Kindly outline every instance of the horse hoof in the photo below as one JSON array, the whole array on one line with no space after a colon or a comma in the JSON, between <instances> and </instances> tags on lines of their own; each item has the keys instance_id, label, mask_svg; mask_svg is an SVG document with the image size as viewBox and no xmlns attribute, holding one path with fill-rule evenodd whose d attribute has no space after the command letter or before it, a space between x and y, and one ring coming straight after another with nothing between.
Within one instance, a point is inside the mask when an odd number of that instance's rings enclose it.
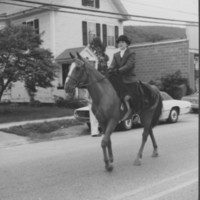
<instances>
[{"instance_id":1,"label":"horse hoof","mask_svg":"<svg viewBox=\"0 0 200 200\"><path fill-rule=\"evenodd\" d=\"M159 156L158 152L153 152L152 157L154 157L154 158Z\"/></svg>"},{"instance_id":2,"label":"horse hoof","mask_svg":"<svg viewBox=\"0 0 200 200\"><path fill-rule=\"evenodd\" d=\"M141 164L141 160L140 159L136 159L134 162L135 167L136 166L140 166Z\"/></svg>"},{"instance_id":3,"label":"horse hoof","mask_svg":"<svg viewBox=\"0 0 200 200\"><path fill-rule=\"evenodd\" d=\"M106 170L109 172L113 171L113 165L110 164L110 165L105 166Z\"/></svg>"}]
</instances>

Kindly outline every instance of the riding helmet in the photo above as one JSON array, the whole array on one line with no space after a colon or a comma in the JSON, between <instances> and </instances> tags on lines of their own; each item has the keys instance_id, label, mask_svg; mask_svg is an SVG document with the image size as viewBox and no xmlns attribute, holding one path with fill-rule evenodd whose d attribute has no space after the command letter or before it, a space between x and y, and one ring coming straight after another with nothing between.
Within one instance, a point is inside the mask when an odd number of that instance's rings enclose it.
<instances>
[{"instance_id":1,"label":"riding helmet","mask_svg":"<svg viewBox=\"0 0 200 200\"><path fill-rule=\"evenodd\" d=\"M127 45L130 45L131 41L129 39L126 35L120 35L116 41L116 43L120 43L118 42L122 41L127 43Z\"/></svg>"}]
</instances>

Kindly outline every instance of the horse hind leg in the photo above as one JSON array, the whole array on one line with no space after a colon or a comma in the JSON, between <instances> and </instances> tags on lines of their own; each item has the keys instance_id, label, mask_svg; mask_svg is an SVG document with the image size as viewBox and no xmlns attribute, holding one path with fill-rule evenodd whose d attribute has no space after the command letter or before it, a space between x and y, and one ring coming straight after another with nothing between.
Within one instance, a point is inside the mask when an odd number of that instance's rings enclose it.
<instances>
[{"instance_id":1,"label":"horse hind leg","mask_svg":"<svg viewBox=\"0 0 200 200\"><path fill-rule=\"evenodd\" d=\"M149 132L149 128L144 128L142 139L142 142L136 158L134 162L134 165L138 166L141 165L141 161L143 153L144 147L148 137Z\"/></svg>"},{"instance_id":2,"label":"horse hind leg","mask_svg":"<svg viewBox=\"0 0 200 200\"><path fill-rule=\"evenodd\" d=\"M154 136L152 128L150 130L150 135L152 142L153 146L153 150L152 157L158 157L159 154L158 153L157 149L158 147Z\"/></svg>"}]
</instances>

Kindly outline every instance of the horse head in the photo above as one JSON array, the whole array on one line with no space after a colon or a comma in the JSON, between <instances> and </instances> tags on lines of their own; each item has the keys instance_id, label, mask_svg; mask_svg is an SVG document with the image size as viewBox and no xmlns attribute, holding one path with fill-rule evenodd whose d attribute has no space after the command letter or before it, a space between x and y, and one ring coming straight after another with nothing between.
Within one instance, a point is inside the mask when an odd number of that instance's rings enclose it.
<instances>
[{"instance_id":1,"label":"horse head","mask_svg":"<svg viewBox=\"0 0 200 200\"><path fill-rule=\"evenodd\" d=\"M69 68L68 76L66 78L64 88L67 93L74 91L75 88L77 87L81 88L82 87L87 83L88 79L87 71L85 65L86 67L86 61L77 51L77 57L75 57L70 51L70 56L73 60L73 61Z\"/></svg>"}]
</instances>

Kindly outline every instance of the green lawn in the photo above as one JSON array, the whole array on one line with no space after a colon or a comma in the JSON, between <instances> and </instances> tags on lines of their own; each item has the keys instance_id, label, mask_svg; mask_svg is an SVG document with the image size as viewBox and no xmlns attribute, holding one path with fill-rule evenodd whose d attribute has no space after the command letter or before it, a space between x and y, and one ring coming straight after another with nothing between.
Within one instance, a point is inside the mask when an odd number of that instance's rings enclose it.
<instances>
[{"instance_id":1,"label":"green lawn","mask_svg":"<svg viewBox=\"0 0 200 200\"><path fill-rule=\"evenodd\" d=\"M74 109L71 109L62 107L58 107L54 105L44 105L37 107L33 107L29 105L9 104L0 105L0 123L15 122L38 119L51 118L57 117L72 116L74 111Z\"/></svg>"}]
</instances>

